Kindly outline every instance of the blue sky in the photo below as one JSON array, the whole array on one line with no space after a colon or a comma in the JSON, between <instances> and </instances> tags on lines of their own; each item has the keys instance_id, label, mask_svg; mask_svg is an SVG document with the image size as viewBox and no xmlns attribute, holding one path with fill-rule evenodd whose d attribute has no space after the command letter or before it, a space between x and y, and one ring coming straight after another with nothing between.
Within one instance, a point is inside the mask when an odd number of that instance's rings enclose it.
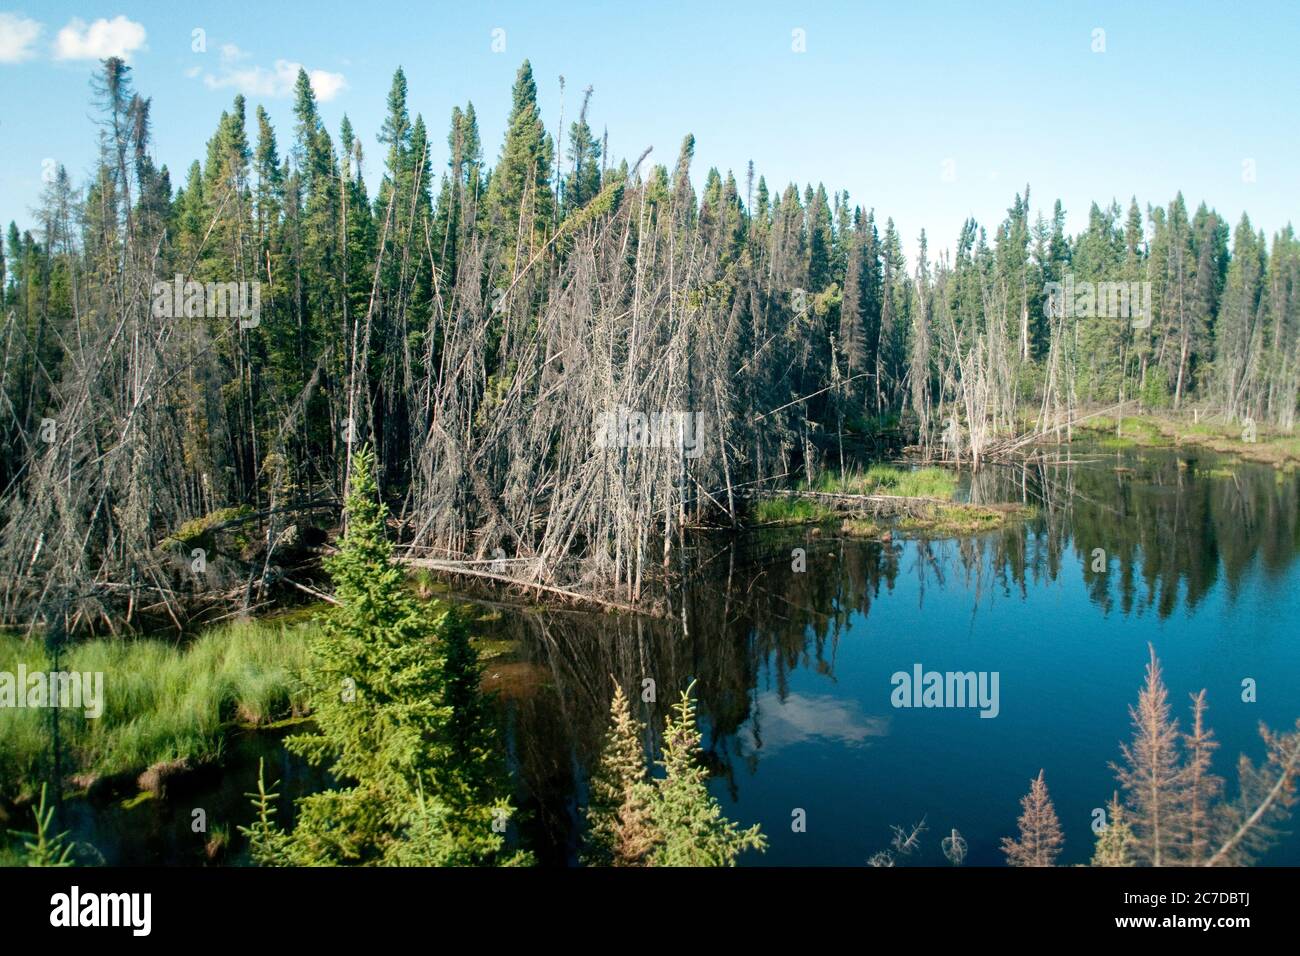
<instances>
[{"instance_id":1,"label":"blue sky","mask_svg":"<svg viewBox=\"0 0 1300 956\"><path fill-rule=\"evenodd\" d=\"M597 131L608 125L611 155L632 160L648 145L655 161L671 164L684 133L695 133L697 183L711 165L742 175L751 157L772 188L818 181L899 224L910 259L921 227L935 249L951 247L967 215L992 230L1027 182L1037 210L1063 199L1071 229L1082 228L1093 199L1165 203L1180 188L1193 206L1203 198L1234 222L1244 209L1268 233L1300 218L1299 9L1298 3L702 3L274 3L116 3L0 0L0 218L30 225L45 160L61 162L82 182L93 165L95 137L89 83L97 54L127 50L138 90L152 98L156 156L180 180L237 91L268 107L284 150L293 134L287 77L299 62L313 72L332 134L346 111L368 153L367 180L373 186L384 151L376 141L392 71L400 63L408 74L411 111L423 113L441 147L453 105L474 102L489 160L498 154L515 70L525 57L534 64L545 122L554 131L561 103L559 75L566 77L566 128L587 85L594 87L590 118ZM193 30L205 30L206 52L193 51ZM495 29L504 30L504 52L493 52Z\"/></svg>"}]
</instances>

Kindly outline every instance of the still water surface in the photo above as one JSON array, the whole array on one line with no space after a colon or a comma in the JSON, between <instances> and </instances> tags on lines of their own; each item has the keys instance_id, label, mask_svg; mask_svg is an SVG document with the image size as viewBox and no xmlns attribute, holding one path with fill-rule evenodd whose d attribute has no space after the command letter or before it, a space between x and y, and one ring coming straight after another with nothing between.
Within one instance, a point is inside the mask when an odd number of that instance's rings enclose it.
<instances>
[{"instance_id":1,"label":"still water surface","mask_svg":"<svg viewBox=\"0 0 1300 956\"><path fill-rule=\"evenodd\" d=\"M1208 720L1221 745L1215 767L1234 791L1237 754L1262 758L1258 723L1286 730L1300 714L1300 490L1297 477L1195 451L1084 449L1076 445L1068 457L1019 469L989 469L962 490L971 501L1025 500L1038 506L1035 519L976 539L869 541L843 539L833 528L703 537L692 550L690 586L674 600L667 621L551 611L507 612L492 628L513 650L487 667L507 721L526 838L544 864L574 863L586 776L601 743L614 677L634 691L653 679L657 704L641 704L654 738L674 697L694 679L714 792L733 820L762 824L770 850L741 858L745 865L860 865L891 842L891 825L927 824L918 849L899 863L946 865L939 841L956 827L968 842L967 865L1001 865L1000 837L1014 834L1019 800L1042 767L1066 837L1061 864L1086 862L1091 853L1093 813L1116 788L1113 772L1152 643L1163 665L1171 703L1186 730L1190 692L1208 689ZM124 812L82 808L74 821L78 837L98 843L108 862L199 862L192 841L169 838L206 799L239 823L262 756L286 783L286 798L321 782L269 738L235 744L223 773L187 799ZM982 719L977 708L896 708L892 674L927 670L998 674L998 716ZM1300 865L1300 837L1289 835L1261 863ZM806 550L806 571L792 569L794 548ZM805 811L806 832L792 831L793 811ZM1243 702L1243 680L1255 682L1255 702Z\"/></svg>"}]
</instances>

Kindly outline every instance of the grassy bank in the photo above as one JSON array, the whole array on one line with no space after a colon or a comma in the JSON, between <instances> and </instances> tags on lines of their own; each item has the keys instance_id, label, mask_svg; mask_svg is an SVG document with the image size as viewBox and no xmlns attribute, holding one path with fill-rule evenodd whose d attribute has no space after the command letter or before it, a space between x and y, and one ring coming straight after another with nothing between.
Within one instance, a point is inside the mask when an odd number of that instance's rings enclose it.
<instances>
[{"instance_id":1,"label":"grassy bank","mask_svg":"<svg viewBox=\"0 0 1300 956\"><path fill-rule=\"evenodd\" d=\"M812 484L802 483L798 489L818 492L863 495L892 495L906 497L923 497L950 500L956 492L957 476L947 469L932 467L909 469L886 464L874 464L863 470L855 470L846 474L838 472L825 472Z\"/></svg>"},{"instance_id":2,"label":"grassy bank","mask_svg":"<svg viewBox=\"0 0 1300 956\"><path fill-rule=\"evenodd\" d=\"M1300 466L1300 435L1257 429L1254 441L1245 441L1242 426L1217 423L1197 423L1157 419L1157 423L1176 444L1201 446L1225 454L1232 454L1249 461L1266 464L1287 470L1293 470Z\"/></svg>"},{"instance_id":3,"label":"grassy bank","mask_svg":"<svg viewBox=\"0 0 1300 956\"><path fill-rule=\"evenodd\" d=\"M876 539L888 536L895 530L931 536L968 536L995 530L1009 522L1030 516L1033 511L1016 506L994 507L979 506L953 501L958 483L956 474L943 468L931 467L909 469L883 464L848 473L826 472L813 483L803 483L790 495L764 499L757 502L752 513L756 523L765 525L838 524L840 534L849 537ZM905 502L902 514L892 520L871 505L859 507L850 499L839 501L798 496L801 492L810 495L890 496L908 499L930 499L926 502Z\"/></svg>"},{"instance_id":4,"label":"grassy bank","mask_svg":"<svg viewBox=\"0 0 1300 956\"><path fill-rule=\"evenodd\" d=\"M1035 513L1033 508L1015 505L997 506L983 506L968 504L937 506L927 514L900 518L897 526L900 530L930 537L968 537L998 530L1010 522L1030 518Z\"/></svg>"},{"instance_id":5,"label":"grassy bank","mask_svg":"<svg viewBox=\"0 0 1300 956\"><path fill-rule=\"evenodd\" d=\"M1096 416L1074 426L1074 432L1085 436L1105 448L1158 447L1172 445L1173 439L1165 434L1154 418L1142 416L1126 416L1119 418L1112 416Z\"/></svg>"},{"instance_id":6,"label":"grassy bank","mask_svg":"<svg viewBox=\"0 0 1300 956\"><path fill-rule=\"evenodd\" d=\"M1126 416L1120 419L1110 416L1098 416L1076 426L1075 431L1097 439L1104 447L1149 447L1194 446L1287 470L1293 470L1300 466L1300 435L1257 427L1252 441L1248 441L1244 427L1239 423L1197 421L1166 415L1151 414L1140 416Z\"/></svg>"},{"instance_id":7,"label":"grassy bank","mask_svg":"<svg viewBox=\"0 0 1300 956\"><path fill-rule=\"evenodd\" d=\"M911 469L885 464L874 464L863 470L856 470L846 473L825 471L814 483L803 482L794 490L821 494L884 495L951 500L956 493L957 479L954 473L939 467ZM754 523L764 525L820 524L839 519L843 512L815 499L788 496L758 500L751 515Z\"/></svg>"},{"instance_id":8,"label":"grassy bank","mask_svg":"<svg viewBox=\"0 0 1300 956\"><path fill-rule=\"evenodd\" d=\"M87 719L82 710L63 710L59 716L66 772L87 778L139 772L155 764L183 760L202 763L220 756L226 729L232 724L263 724L301 714L304 705L298 678L307 660L307 644L315 623L267 620L227 624L208 631L180 648L156 639L95 639L65 649L60 670L103 674L103 713L98 719ZM0 707L0 793L10 799L32 797L50 760L50 710ZM48 671L51 665L42 643L0 634L0 670L12 673L23 663L29 672Z\"/></svg>"},{"instance_id":9,"label":"grassy bank","mask_svg":"<svg viewBox=\"0 0 1300 956\"><path fill-rule=\"evenodd\" d=\"M834 519L836 514L835 510L810 500L789 497L763 499L756 502L752 514L753 523L764 525L790 525L823 523Z\"/></svg>"}]
</instances>

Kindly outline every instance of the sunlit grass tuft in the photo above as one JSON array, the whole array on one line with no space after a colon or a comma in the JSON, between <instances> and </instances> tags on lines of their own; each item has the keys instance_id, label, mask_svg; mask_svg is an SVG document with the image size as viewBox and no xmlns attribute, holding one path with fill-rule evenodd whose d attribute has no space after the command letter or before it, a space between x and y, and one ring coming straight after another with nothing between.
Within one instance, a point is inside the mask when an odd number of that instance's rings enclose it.
<instances>
[{"instance_id":1,"label":"sunlit grass tuft","mask_svg":"<svg viewBox=\"0 0 1300 956\"><path fill-rule=\"evenodd\" d=\"M872 494L950 499L954 496L957 486L957 477L953 472L939 467L926 467L911 469L885 464L873 464L864 471L853 471L846 474L828 471L822 474L810 489L804 484L806 490L831 493L868 495Z\"/></svg>"},{"instance_id":2,"label":"sunlit grass tuft","mask_svg":"<svg viewBox=\"0 0 1300 956\"><path fill-rule=\"evenodd\" d=\"M806 499L792 498L763 499L757 503L754 510L754 520L760 524L786 523L790 524L811 523L826 521L835 517L835 512L823 505Z\"/></svg>"}]
</instances>

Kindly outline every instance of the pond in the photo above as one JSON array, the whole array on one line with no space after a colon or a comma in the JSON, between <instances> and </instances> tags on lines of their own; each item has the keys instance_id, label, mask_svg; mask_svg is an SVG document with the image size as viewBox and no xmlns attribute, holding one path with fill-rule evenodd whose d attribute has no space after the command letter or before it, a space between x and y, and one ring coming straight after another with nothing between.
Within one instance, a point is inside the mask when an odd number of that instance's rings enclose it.
<instances>
[{"instance_id":1,"label":"pond","mask_svg":"<svg viewBox=\"0 0 1300 956\"><path fill-rule=\"evenodd\" d=\"M1262 759L1259 723L1287 730L1300 714L1300 483L1295 476L1193 450L1107 448L1077 444L1017 468L990 468L962 486L962 496L976 502L1027 501L1038 508L1033 519L976 538L867 541L841 537L834 527L699 536L690 550L691 574L662 619L544 610L503 611L489 635L509 652L490 661L485 675L505 714L525 838L546 865L575 863L586 775L599 750L615 678L631 691L655 739L669 706L693 680L714 792L733 821L762 824L770 849L742 856L742 865L860 865L891 843L892 827L926 826L905 865L947 865L939 841L957 828L968 843L967 865L1002 865L1001 837L1015 834L1020 798L1042 768L1066 836L1060 864L1086 863L1092 852L1094 815L1116 788L1113 769L1153 644L1182 730L1188 729L1191 692L1208 690L1208 721L1220 745L1214 767L1235 792L1237 755ZM254 788L258 756L287 784L285 798L321 783L267 735L235 743L224 771L179 802L172 798L155 808L72 811L76 834L97 844L108 862L202 862L201 842L187 833L191 806L210 806L233 826L247 820L245 792ZM896 706L901 678L919 672L980 674L996 706ZM1300 865L1300 838L1288 834L1260 862Z\"/></svg>"},{"instance_id":2,"label":"pond","mask_svg":"<svg viewBox=\"0 0 1300 956\"><path fill-rule=\"evenodd\" d=\"M745 864L862 865L892 839L892 827L927 823L918 849L904 862L946 865L939 843L955 827L968 841L967 865L1001 864L1000 837L1014 835L1021 797L1042 768L1066 834L1061 863L1085 863L1092 853L1092 820L1116 787L1113 771L1152 644L1162 662L1174 712L1187 730L1191 692L1208 690L1208 718L1220 744L1215 767L1234 789L1237 754L1263 758L1258 723L1288 729L1300 714L1300 548L1297 477L1192 451L1084 449L1077 444L1060 459L983 472L964 492L973 501L1029 500L1039 506L1035 519L1000 532L961 540L865 542L804 530L706 542L694 557L698 569L672 624L541 613L517 615L511 622L534 680L508 701L521 780L532 799L535 839L554 863L573 859L583 775L599 746L614 674L629 689L653 679L657 705L642 705L642 717L656 719L693 678L699 700L713 790L733 820L762 824L770 850L741 858ZM982 718L978 709L893 707L894 673L924 671L996 673L1000 700L996 717ZM1300 864L1300 840L1287 836L1261 863ZM806 549L806 571L794 571L794 548ZM1255 701L1242 700L1245 680L1255 682ZM795 832L796 810L802 810L806 829Z\"/></svg>"}]
</instances>

